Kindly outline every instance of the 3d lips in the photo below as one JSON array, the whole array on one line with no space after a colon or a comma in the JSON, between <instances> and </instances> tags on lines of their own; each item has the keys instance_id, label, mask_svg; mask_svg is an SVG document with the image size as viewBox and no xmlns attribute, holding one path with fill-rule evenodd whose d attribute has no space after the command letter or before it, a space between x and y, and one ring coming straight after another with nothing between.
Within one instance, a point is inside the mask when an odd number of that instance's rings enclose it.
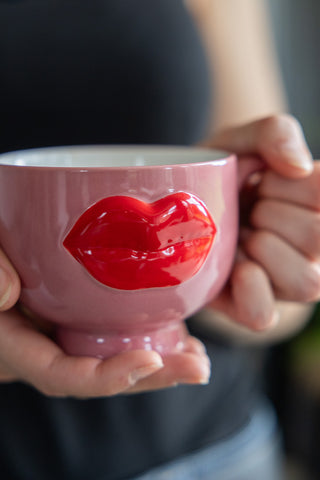
<instances>
[{"instance_id":1,"label":"3d lips","mask_svg":"<svg viewBox=\"0 0 320 480\"><path fill-rule=\"evenodd\" d=\"M79 263L83 265L94 278L103 284L118 289L131 290L158 287L166 287L179 284L189 279L198 272L208 255L216 233L216 227L205 205L197 196L184 192L179 192L160 199L153 203L146 203L138 199L127 196L115 196L102 199L90 207L82 214L64 240L63 245Z\"/></svg>"}]
</instances>

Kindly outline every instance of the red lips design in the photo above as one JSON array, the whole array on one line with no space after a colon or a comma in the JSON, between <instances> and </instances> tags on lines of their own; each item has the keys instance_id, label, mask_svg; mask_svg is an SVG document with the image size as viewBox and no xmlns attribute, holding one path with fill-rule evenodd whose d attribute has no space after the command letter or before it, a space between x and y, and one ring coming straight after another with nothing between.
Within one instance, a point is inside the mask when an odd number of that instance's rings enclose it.
<instances>
[{"instance_id":1,"label":"red lips design","mask_svg":"<svg viewBox=\"0 0 320 480\"><path fill-rule=\"evenodd\" d=\"M179 192L165 197L150 204L134 198L125 196L115 196L102 199L87 209L80 217L64 240L63 245L79 263L83 265L94 278L103 284L118 289L132 290L155 287L166 287L180 284L195 275L206 259L216 234L216 227L204 203L197 196L184 192Z\"/></svg>"}]
</instances>

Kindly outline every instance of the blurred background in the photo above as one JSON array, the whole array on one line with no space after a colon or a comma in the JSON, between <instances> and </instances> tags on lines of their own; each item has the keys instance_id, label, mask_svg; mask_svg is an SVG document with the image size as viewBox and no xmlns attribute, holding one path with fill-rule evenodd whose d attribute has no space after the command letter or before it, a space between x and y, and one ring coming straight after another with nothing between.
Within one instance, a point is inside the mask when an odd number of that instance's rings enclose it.
<instances>
[{"instance_id":1,"label":"blurred background","mask_svg":"<svg viewBox=\"0 0 320 480\"><path fill-rule=\"evenodd\" d=\"M271 349L268 376L268 388L278 411L284 434L284 442L289 461L288 480L320 480L320 309L318 304L306 329L294 338ZM320 67L320 0L266 0L270 8L276 46L291 113L297 117L303 126L308 143L315 158L320 159L320 89L319 85Z\"/></svg>"},{"instance_id":2,"label":"blurred background","mask_svg":"<svg viewBox=\"0 0 320 480\"><path fill-rule=\"evenodd\" d=\"M320 64L320 0L267 0L271 12L275 39L284 81L287 93L291 111L303 124L308 141L315 156L320 158L320 91L319 84Z\"/></svg>"}]
</instances>

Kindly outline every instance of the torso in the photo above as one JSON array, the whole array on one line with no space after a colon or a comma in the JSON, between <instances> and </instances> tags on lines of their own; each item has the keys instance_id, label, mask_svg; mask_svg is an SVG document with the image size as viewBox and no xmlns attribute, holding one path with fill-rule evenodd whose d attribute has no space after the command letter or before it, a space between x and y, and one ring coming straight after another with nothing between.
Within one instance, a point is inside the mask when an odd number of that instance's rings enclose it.
<instances>
[{"instance_id":1,"label":"torso","mask_svg":"<svg viewBox=\"0 0 320 480\"><path fill-rule=\"evenodd\" d=\"M100 0L90 1L47 1L23 0L15 2L0 2L1 69L3 73L0 77L1 107L2 113L0 150L59 144L107 143L164 143L187 144L195 142L204 134L208 118L210 87L206 59L197 30L181 0L136 1Z\"/></svg>"}]
</instances>

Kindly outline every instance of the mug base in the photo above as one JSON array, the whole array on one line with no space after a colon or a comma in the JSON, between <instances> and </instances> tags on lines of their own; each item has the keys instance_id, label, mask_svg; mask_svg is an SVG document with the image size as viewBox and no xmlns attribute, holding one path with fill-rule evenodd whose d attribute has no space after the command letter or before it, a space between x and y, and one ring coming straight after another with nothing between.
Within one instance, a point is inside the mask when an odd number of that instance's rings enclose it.
<instances>
[{"instance_id":1,"label":"mug base","mask_svg":"<svg viewBox=\"0 0 320 480\"><path fill-rule=\"evenodd\" d=\"M152 350L164 356L175 351L183 351L185 339L187 334L185 323L178 323L155 330L145 330L129 334L120 332L113 332L95 333L71 329L63 327L58 327L56 333L56 340L59 345L67 354L75 356L89 356L104 359L108 358L125 351L135 350L139 349L151 351Z\"/></svg>"}]
</instances>

